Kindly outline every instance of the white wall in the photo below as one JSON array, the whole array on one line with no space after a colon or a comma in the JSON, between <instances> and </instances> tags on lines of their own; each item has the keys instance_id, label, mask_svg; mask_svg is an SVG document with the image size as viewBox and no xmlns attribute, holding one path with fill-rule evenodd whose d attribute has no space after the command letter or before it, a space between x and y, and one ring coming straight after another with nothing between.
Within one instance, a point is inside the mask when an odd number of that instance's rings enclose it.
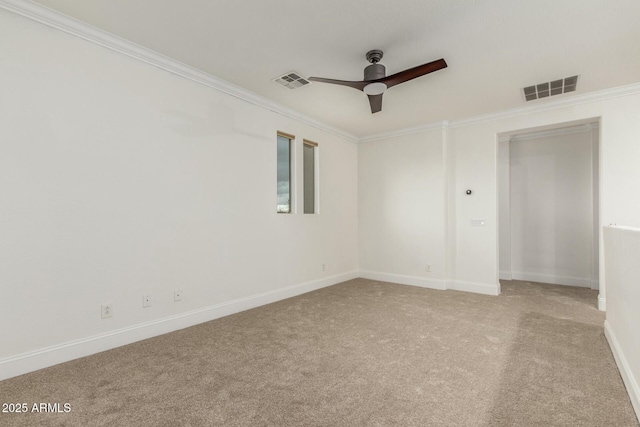
<instances>
[{"instance_id":1,"label":"white wall","mask_svg":"<svg viewBox=\"0 0 640 427\"><path fill-rule=\"evenodd\" d=\"M361 143L358 150L359 162L358 178L359 194L359 247L361 276L369 278L441 289L445 289L445 177L443 137L443 129L434 129L416 134Z\"/></svg>"},{"instance_id":2,"label":"white wall","mask_svg":"<svg viewBox=\"0 0 640 427\"><path fill-rule=\"evenodd\" d=\"M498 294L498 135L526 129L557 127L562 124L600 119L600 178L601 224L617 223L640 227L640 199L629 196L640 193L640 91L632 90L581 98L566 106L562 99L547 105L452 122L444 127L382 138L355 146L343 138L26 19L0 9L0 147L0 193L4 199L0 217L0 284L6 297L0 299L0 321L16 327L3 329L0 353L0 378L157 334L357 276L358 260L364 275L420 285ZM281 130L319 143L321 215L301 215L302 185L296 186L297 215L276 215L275 130ZM99 318L100 303L113 302L114 316L106 321ZM153 294L153 307L142 309L141 298L144 293ZM604 269L600 269L601 307L605 297ZM183 289L183 302L173 303L173 289ZM470 219L484 219L485 227L471 227ZM300 165L302 152L298 149L295 158Z\"/></svg>"},{"instance_id":3,"label":"white wall","mask_svg":"<svg viewBox=\"0 0 640 427\"><path fill-rule=\"evenodd\" d=\"M449 235L448 243L453 261L451 265L452 269L449 273L450 288L497 295L500 291L498 276L498 250L497 161L497 133L476 132L470 128L449 128L447 135L447 144L450 155L449 167L452 171L448 187L449 219L452 229ZM484 225L479 227L470 225L472 220L483 220ZM466 190L472 190L471 196L466 194Z\"/></svg>"},{"instance_id":4,"label":"white wall","mask_svg":"<svg viewBox=\"0 0 640 427\"><path fill-rule=\"evenodd\" d=\"M509 149L510 157L510 256L512 278L516 279L577 286L591 287L593 280L593 239L594 228L592 136L590 126L566 128L548 132L518 135L512 138Z\"/></svg>"},{"instance_id":5,"label":"white wall","mask_svg":"<svg viewBox=\"0 0 640 427\"><path fill-rule=\"evenodd\" d=\"M636 159L640 158L640 146L636 143L640 128L640 92L632 88L626 93L619 90L584 98L582 102L564 106L561 98L557 105L533 107L522 112L509 112L450 123L441 135L442 149L430 155L437 162L444 153L444 166L440 169L445 193L445 217L442 223L442 230L430 229L428 239L419 231L413 242L389 237L390 232L404 213L385 214L372 208L392 204L396 193L406 195L402 200L410 204L406 211L421 212L407 222L417 230L426 230L420 218L439 214L443 210L437 203L425 205L419 189L409 191L405 187L408 182L422 182L425 171L416 166L415 151L409 155L399 154L403 145L419 144L427 132L435 147L440 132L425 131L386 137L381 140L361 143L359 147L360 225L360 270L376 272L376 278L426 285L428 277L419 270L421 264L415 252L418 247L428 255L440 250L438 238L444 236L445 288L492 294L500 293L499 279L498 186L500 170L498 166L498 135L515 135L525 130L541 130L600 121L600 149L598 194L594 193L601 205L598 228L602 224L625 221L640 226L640 199L623 196L640 191L640 170ZM600 284L599 308L604 309L606 293L601 251L598 268L593 268ZM473 227L470 222L475 219L484 219L484 227ZM474 192L469 196L464 193L468 188ZM431 180L440 179L434 175Z\"/></svg>"},{"instance_id":6,"label":"white wall","mask_svg":"<svg viewBox=\"0 0 640 427\"><path fill-rule=\"evenodd\" d=\"M467 148L475 153L466 166L460 166L468 160L458 154L456 144L449 144L447 131L436 126L415 133L366 141L359 144L359 231L360 275L367 278L441 289L451 289L498 295L500 283L472 275L468 277L457 275L458 269L469 265L457 265L460 259L456 239L460 223L456 217L451 218L449 212L455 213L458 205L467 206L482 203L492 188L471 174L481 166L475 163L495 159L495 149L487 154L473 145ZM465 221L468 226L470 219L488 219L488 224L495 224L495 206L493 212L487 209L480 211ZM495 228L490 227L473 227L473 231L479 235L495 234ZM470 176L461 179L457 172L466 167ZM483 257L490 258L491 254L480 254L474 262L483 263ZM456 189L459 182L465 182L464 190ZM463 191L471 188L474 194L467 196ZM491 250L497 251L495 242ZM426 272L428 264L431 271Z\"/></svg>"},{"instance_id":7,"label":"white wall","mask_svg":"<svg viewBox=\"0 0 640 427\"><path fill-rule=\"evenodd\" d=\"M3 201L0 216L0 263L2 343L0 347L0 379L9 376L241 310L357 276L357 146L341 138L102 47L0 9L0 145L0 192ZM302 215L302 184L296 187L297 215L276 215L276 130L295 134L300 148L303 137L318 142L321 215ZM100 305L113 303L113 318L100 319ZM153 306L142 309L142 294L152 294ZM173 302L173 290L182 289L182 302ZM296 167L295 177L301 184L302 168ZM296 163L302 163L302 149L296 150Z\"/></svg>"},{"instance_id":8,"label":"white wall","mask_svg":"<svg viewBox=\"0 0 640 427\"><path fill-rule=\"evenodd\" d=\"M450 210L449 219L455 226L455 233L450 234L450 244L455 246L456 259L452 280L480 281L488 285L498 282L498 236L496 220L497 206L497 135L505 133L514 134L523 129L542 129L580 122L592 122L600 117L600 203L601 207L600 224L617 223L640 227L640 199L628 196L640 193L640 146L637 142L640 134L640 92L631 89L628 94L607 96L603 94L578 104L564 106L560 104L523 113L499 114L492 117L453 123L448 132L448 145L455 154L455 181L451 183L450 196L456 200L449 202L455 209ZM606 294L606 282L602 266L603 256L600 251L600 307L604 309ZM486 216L489 221L483 231L468 226L470 218ZM472 202L464 202L464 191L471 183L475 183L477 198Z\"/></svg>"},{"instance_id":9,"label":"white wall","mask_svg":"<svg viewBox=\"0 0 640 427\"><path fill-rule=\"evenodd\" d=\"M637 330L640 323L640 283L638 279L640 275L640 266L638 262L640 255L640 228L618 227L605 226L603 231L604 242L605 264L608 287L606 304L607 310L605 325L605 333L636 413L640 417L640 335Z\"/></svg>"}]
</instances>

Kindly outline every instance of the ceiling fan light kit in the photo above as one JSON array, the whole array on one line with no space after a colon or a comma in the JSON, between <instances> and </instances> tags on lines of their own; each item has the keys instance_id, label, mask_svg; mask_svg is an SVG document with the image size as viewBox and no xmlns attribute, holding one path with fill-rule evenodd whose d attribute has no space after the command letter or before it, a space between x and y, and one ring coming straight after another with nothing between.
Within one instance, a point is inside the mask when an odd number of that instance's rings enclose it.
<instances>
[{"instance_id":1,"label":"ceiling fan light kit","mask_svg":"<svg viewBox=\"0 0 640 427\"><path fill-rule=\"evenodd\" d=\"M383 93L387 88L386 84L379 82L373 82L375 83L370 83L366 85L363 89L364 92L368 95L379 95Z\"/></svg>"},{"instance_id":2,"label":"ceiling fan light kit","mask_svg":"<svg viewBox=\"0 0 640 427\"><path fill-rule=\"evenodd\" d=\"M390 76L386 76L386 71L385 66L379 63L383 56L382 50L372 50L366 53L366 59L372 64L364 68L364 81L347 81L314 77L308 78L311 81L334 84L346 86L362 91L368 95L372 114L382 110L382 96L385 91L393 86L436 71L447 67L446 61L441 59L399 72Z\"/></svg>"}]
</instances>

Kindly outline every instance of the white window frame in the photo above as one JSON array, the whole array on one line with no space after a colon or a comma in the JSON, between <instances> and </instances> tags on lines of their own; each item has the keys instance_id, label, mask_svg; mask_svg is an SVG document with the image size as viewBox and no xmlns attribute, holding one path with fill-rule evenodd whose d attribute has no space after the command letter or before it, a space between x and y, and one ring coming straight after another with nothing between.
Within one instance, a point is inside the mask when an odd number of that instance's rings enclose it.
<instances>
[{"instance_id":1,"label":"white window frame","mask_svg":"<svg viewBox=\"0 0 640 427\"><path fill-rule=\"evenodd\" d=\"M305 139L303 139L303 146L313 147L313 158L314 172L313 177L314 181L313 186L314 197L313 199L314 203L314 207L313 212L306 212L304 205L303 210L304 214L310 215L319 214L320 210L319 207L319 144L315 142ZM305 174L303 169L303 190L306 189ZM303 191L303 205L306 200L306 196ZM303 158L303 167L304 169L304 156ZM303 157L304 155L304 148L303 150Z\"/></svg>"},{"instance_id":2,"label":"white window frame","mask_svg":"<svg viewBox=\"0 0 640 427\"><path fill-rule=\"evenodd\" d=\"M280 211L278 207L279 206L278 202L279 197L278 188L276 188L276 210L277 214L294 214L296 213L295 181L296 183L295 174L296 176L295 165L296 152L295 147L295 136L291 134L280 131L277 131L276 144L276 152L277 150L277 145L279 137L285 138L289 140L289 211ZM278 186L277 173L277 165L278 159L276 154L276 187Z\"/></svg>"}]
</instances>

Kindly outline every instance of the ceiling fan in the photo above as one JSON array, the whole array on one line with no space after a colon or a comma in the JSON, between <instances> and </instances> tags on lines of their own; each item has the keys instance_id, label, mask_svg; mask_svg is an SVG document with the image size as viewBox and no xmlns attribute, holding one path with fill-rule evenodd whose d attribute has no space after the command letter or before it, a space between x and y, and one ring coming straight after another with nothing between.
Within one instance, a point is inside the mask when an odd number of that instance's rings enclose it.
<instances>
[{"instance_id":1,"label":"ceiling fan","mask_svg":"<svg viewBox=\"0 0 640 427\"><path fill-rule=\"evenodd\" d=\"M385 76L385 66L379 63L383 56L382 50L371 50L366 55L366 59L372 64L364 68L364 81L347 81L314 77L309 78L310 81L328 83L346 86L362 91L367 94L371 108L371 112L375 113L382 110L382 97L385 90L399 84L413 79L439 70L448 67L444 59L440 59L399 72L390 76Z\"/></svg>"}]
</instances>

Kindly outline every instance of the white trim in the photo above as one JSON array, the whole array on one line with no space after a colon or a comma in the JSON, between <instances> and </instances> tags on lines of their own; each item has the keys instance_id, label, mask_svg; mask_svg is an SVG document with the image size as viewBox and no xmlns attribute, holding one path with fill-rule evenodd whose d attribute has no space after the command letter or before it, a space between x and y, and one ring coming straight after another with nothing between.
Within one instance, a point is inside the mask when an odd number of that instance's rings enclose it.
<instances>
[{"instance_id":1,"label":"white trim","mask_svg":"<svg viewBox=\"0 0 640 427\"><path fill-rule=\"evenodd\" d=\"M626 388L628 394L637 417L640 419L640 387L637 379L635 378L631 369L609 322L605 319L604 326L604 332L616 362L617 366Z\"/></svg>"},{"instance_id":2,"label":"white trim","mask_svg":"<svg viewBox=\"0 0 640 427\"><path fill-rule=\"evenodd\" d=\"M442 290L446 290L446 284L444 280L427 278L423 277L402 275L371 271L364 271L360 270L360 277L366 279L414 286L432 289Z\"/></svg>"},{"instance_id":3,"label":"white trim","mask_svg":"<svg viewBox=\"0 0 640 427\"><path fill-rule=\"evenodd\" d=\"M574 126L563 127L540 131L536 131L528 133L517 134L512 136L509 140L510 142L519 141L525 141L529 140L546 138L556 136L567 135L571 134L591 132L596 126L589 124L582 124Z\"/></svg>"},{"instance_id":4,"label":"white trim","mask_svg":"<svg viewBox=\"0 0 640 427\"><path fill-rule=\"evenodd\" d=\"M435 130L443 130L448 128L448 121L444 120L442 121L434 122L419 126L406 128L398 130L376 134L359 138L357 143L363 143L376 141L404 136Z\"/></svg>"},{"instance_id":5,"label":"white trim","mask_svg":"<svg viewBox=\"0 0 640 427\"><path fill-rule=\"evenodd\" d=\"M515 108L459 120L449 121L449 128L457 128L474 125L481 123L541 112L593 102L640 93L640 82L627 85L567 97L542 104Z\"/></svg>"},{"instance_id":6,"label":"white trim","mask_svg":"<svg viewBox=\"0 0 640 427\"><path fill-rule=\"evenodd\" d=\"M623 230L633 231L640 232L640 228L636 227L626 226L620 226L616 224L612 223L613 224L609 224L607 227Z\"/></svg>"},{"instance_id":7,"label":"white trim","mask_svg":"<svg viewBox=\"0 0 640 427\"><path fill-rule=\"evenodd\" d=\"M600 294L598 296L598 309L601 311L606 312L606 298Z\"/></svg>"},{"instance_id":8,"label":"white trim","mask_svg":"<svg viewBox=\"0 0 640 427\"><path fill-rule=\"evenodd\" d=\"M358 138L354 135L338 128L322 122L248 90L144 47L105 31L46 7L28 0L0 0L0 8L17 14L32 20L75 36L167 71L260 107L319 129L354 143L358 143Z\"/></svg>"},{"instance_id":9,"label":"white trim","mask_svg":"<svg viewBox=\"0 0 640 427\"><path fill-rule=\"evenodd\" d=\"M499 279L502 280L512 280L512 275L511 271L499 271Z\"/></svg>"},{"instance_id":10,"label":"white trim","mask_svg":"<svg viewBox=\"0 0 640 427\"><path fill-rule=\"evenodd\" d=\"M467 292L496 296L500 295L501 291L500 285L499 283L495 284L484 283L463 281L448 281L448 289Z\"/></svg>"},{"instance_id":11,"label":"white trim","mask_svg":"<svg viewBox=\"0 0 640 427\"><path fill-rule=\"evenodd\" d=\"M518 272L512 271L512 276L513 280L518 280L536 282L560 285L581 287L592 288L593 284L593 280L590 278L567 276L553 275L536 273L526 272Z\"/></svg>"},{"instance_id":12,"label":"white trim","mask_svg":"<svg viewBox=\"0 0 640 427\"><path fill-rule=\"evenodd\" d=\"M0 380L2 380L107 350L195 325L295 296L356 278L359 274L355 271L286 287L221 303L173 316L168 317L77 340L72 341L21 354L0 360Z\"/></svg>"},{"instance_id":13,"label":"white trim","mask_svg":"<svg viewBox=\"0 0 640 427\"><path fill-rule=\"evenodd\" d=\"M371 135L359 138L358 142L366 142L413 134L439 128L448 129L453 129L477 124L487 122L541 112L593 102L640 93L640 83L631 84L572 96L536 105L520 107L510 109L482 115L475 116L463 119L449 121L445 120L431 123L415 127L405 128L394 131ZM499 138L509 139L512 135L507 135Z\"/></svg>"}]
</instances>

